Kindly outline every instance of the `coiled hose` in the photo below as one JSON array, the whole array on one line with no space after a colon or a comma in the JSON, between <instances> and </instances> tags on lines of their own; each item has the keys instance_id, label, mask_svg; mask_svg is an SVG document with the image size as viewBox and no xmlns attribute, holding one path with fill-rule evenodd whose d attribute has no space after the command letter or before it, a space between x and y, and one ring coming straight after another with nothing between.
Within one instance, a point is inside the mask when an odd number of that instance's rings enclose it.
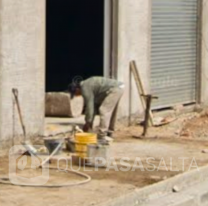
<instances>
[{"instance_id":1,"label":"coiled hose","mask_svg":"<svg viewBox=\"0 0 208 206\"><path fill-rule=\"evenodd\" d=\"M70 170L65 170L65 171L76 174L77 175L86 178L85 180L74 183L59 184L55 185L56 184L40 185L34 185L30 184L30 185L19 184L16 186L20 186L35 187L39 187L50 188L67 187L77 186L85 184L90 182L91 181L91 177L88 175L81 172ZM49 157L43 162L39 168L43 168L43 167L51 158L57 152L60 147L62 143L60 143ZM5 177L7 178L0 178L0 184L12 185L16 185L9 181L9 178ZM57 168L55 167L49 167L46 169L57 170ZM25 169L31 169L26 167Z\"/></svg>"},{"instance_id":2,"label":"coiled hose","mask_svg":"<svg viewBox=\"0 0 208 206\"><path fill-rule=\"evenodd\" d=\"M73 183L59 184L55 185L57 184L40 185L35 185L31 184L29 185L19 184L15 186L37 187L48 188L70 187L75 186L77 186L85 184L90 182L91 181L91 177L88 175L77 171L69 170L65 170L65 171L76 174L76 175L86 178L85 180ZM8 180L10 179L6 177L4 178L0 178L0 184L12 185L16 185L12 183ZM55 167L50 167L47 169L56 170L58 169ZM29 168L24 168L27 169L31 169Z\"/></svg>"}]
</instances>

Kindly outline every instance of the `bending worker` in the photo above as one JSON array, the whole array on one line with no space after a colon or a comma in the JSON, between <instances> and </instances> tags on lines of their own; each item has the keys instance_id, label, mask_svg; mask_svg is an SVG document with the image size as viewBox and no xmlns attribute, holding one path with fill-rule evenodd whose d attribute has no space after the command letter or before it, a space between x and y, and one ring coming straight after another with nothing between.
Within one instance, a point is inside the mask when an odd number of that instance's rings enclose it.
<instances>
[{"instance_id":1,"label":"bending worker","mask_svg":"<svg viewBox=\"0 0 208 206\"><path fill-rule=\"evenodd\" d=\"M87 132L92 129L93 125L94 118L98 110L100 117L100 122L98 135L98 139L102 141L103 140L109 141L112 133L115 129L116 118L117 114L118 105L123 93L124 87L123 83L116 80L102 77L92 77L88 79L79 83L72 83L69 88L72 99L75 96L82 95L84 99L85 107L85 124L83 128L84 131Z\"/></svg>"}]
</instances>

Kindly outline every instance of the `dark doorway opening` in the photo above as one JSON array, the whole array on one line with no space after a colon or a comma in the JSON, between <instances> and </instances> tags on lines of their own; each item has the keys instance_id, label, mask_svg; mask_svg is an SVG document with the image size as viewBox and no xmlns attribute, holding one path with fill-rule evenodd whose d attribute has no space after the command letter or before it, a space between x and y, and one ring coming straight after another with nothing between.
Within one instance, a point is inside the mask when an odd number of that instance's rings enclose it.
<instances>
[{"instance_id":1,"label":"dark doorway opening","mask_svg":"<svg viewBox=\"0 0 208 206\"><path fill-rule=\"evenodd\" d=\"M104 0L47 0L46 34L46 91L62 91L67 89L67 85L75 79L85 79L91 76L103 76L104 42Z\"/></svg>"}]
</instances>

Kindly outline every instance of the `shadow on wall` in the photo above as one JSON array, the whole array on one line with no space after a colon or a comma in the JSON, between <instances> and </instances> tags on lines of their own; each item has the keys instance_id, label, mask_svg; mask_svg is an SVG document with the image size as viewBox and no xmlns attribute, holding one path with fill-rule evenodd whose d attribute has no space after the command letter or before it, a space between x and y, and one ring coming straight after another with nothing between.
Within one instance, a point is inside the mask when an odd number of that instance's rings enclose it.
<instances>
[{"instance_id":1,"label":"shadow on wall","mask_svg":"<svg viewBox=\"0 0 208 206\"><path fill-rule=\"evenodd\" d=\"M47 32L46 39L47 37L46 66L46 91L62 91L66 89L68 84L78 75L78 79L85 79L91 76L97 75L102 76L103 74L103 54L104 22L104 0L47 0Z\"/></svg>"}]
</instances>

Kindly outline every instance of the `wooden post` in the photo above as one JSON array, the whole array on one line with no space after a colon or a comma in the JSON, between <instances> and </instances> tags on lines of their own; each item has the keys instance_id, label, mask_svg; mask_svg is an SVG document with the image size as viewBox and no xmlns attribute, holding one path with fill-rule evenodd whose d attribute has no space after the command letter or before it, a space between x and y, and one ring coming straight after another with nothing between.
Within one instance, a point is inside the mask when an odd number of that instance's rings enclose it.
<instances>
[{"instance_id":1,"label":"wooden post","mask_svg":"<svg viewBox=\"0 0 208 206\"><path fill-rule=\"evenodd\" d=\"M144 128L142 136L144 136L145 138L148 128L149 125L148 124L150 116L151 105L152 99L158 99L158 97L155 97L151 95L142 95L146 100L146 108L145 115Z\"/></svg>"},{"instance_id":2,"label":"wooden post","mask_svg":"<svg viewBox=\"0 0 208 206\"><path fill-rule=\"evenodd\" d=\"M141 99L141 101L144 111L146 111L146 101L144 97L145 93L141 78L141 77L136 66L136 62L135 61L131 61L130 64L130 69L134 76L134 77L136 84L140 99ZM149 126L155 125L154 124L153 119L153 115L151 111L151 110L150 108L149 113L150 118L148 122Z\"/></svg>"},{"instance_id":3,"label":"wooden post","mask_svg":"<svg viewBox=\"0 0 208 206\"><path fill-rule=\"evenodd\" d=\"M128 126L131 126L131 120L132 106L132 78L131 74L132 76L131 69L131 65L130 63L129 74L129 113Z\"/></svg>"}]
</instances>

